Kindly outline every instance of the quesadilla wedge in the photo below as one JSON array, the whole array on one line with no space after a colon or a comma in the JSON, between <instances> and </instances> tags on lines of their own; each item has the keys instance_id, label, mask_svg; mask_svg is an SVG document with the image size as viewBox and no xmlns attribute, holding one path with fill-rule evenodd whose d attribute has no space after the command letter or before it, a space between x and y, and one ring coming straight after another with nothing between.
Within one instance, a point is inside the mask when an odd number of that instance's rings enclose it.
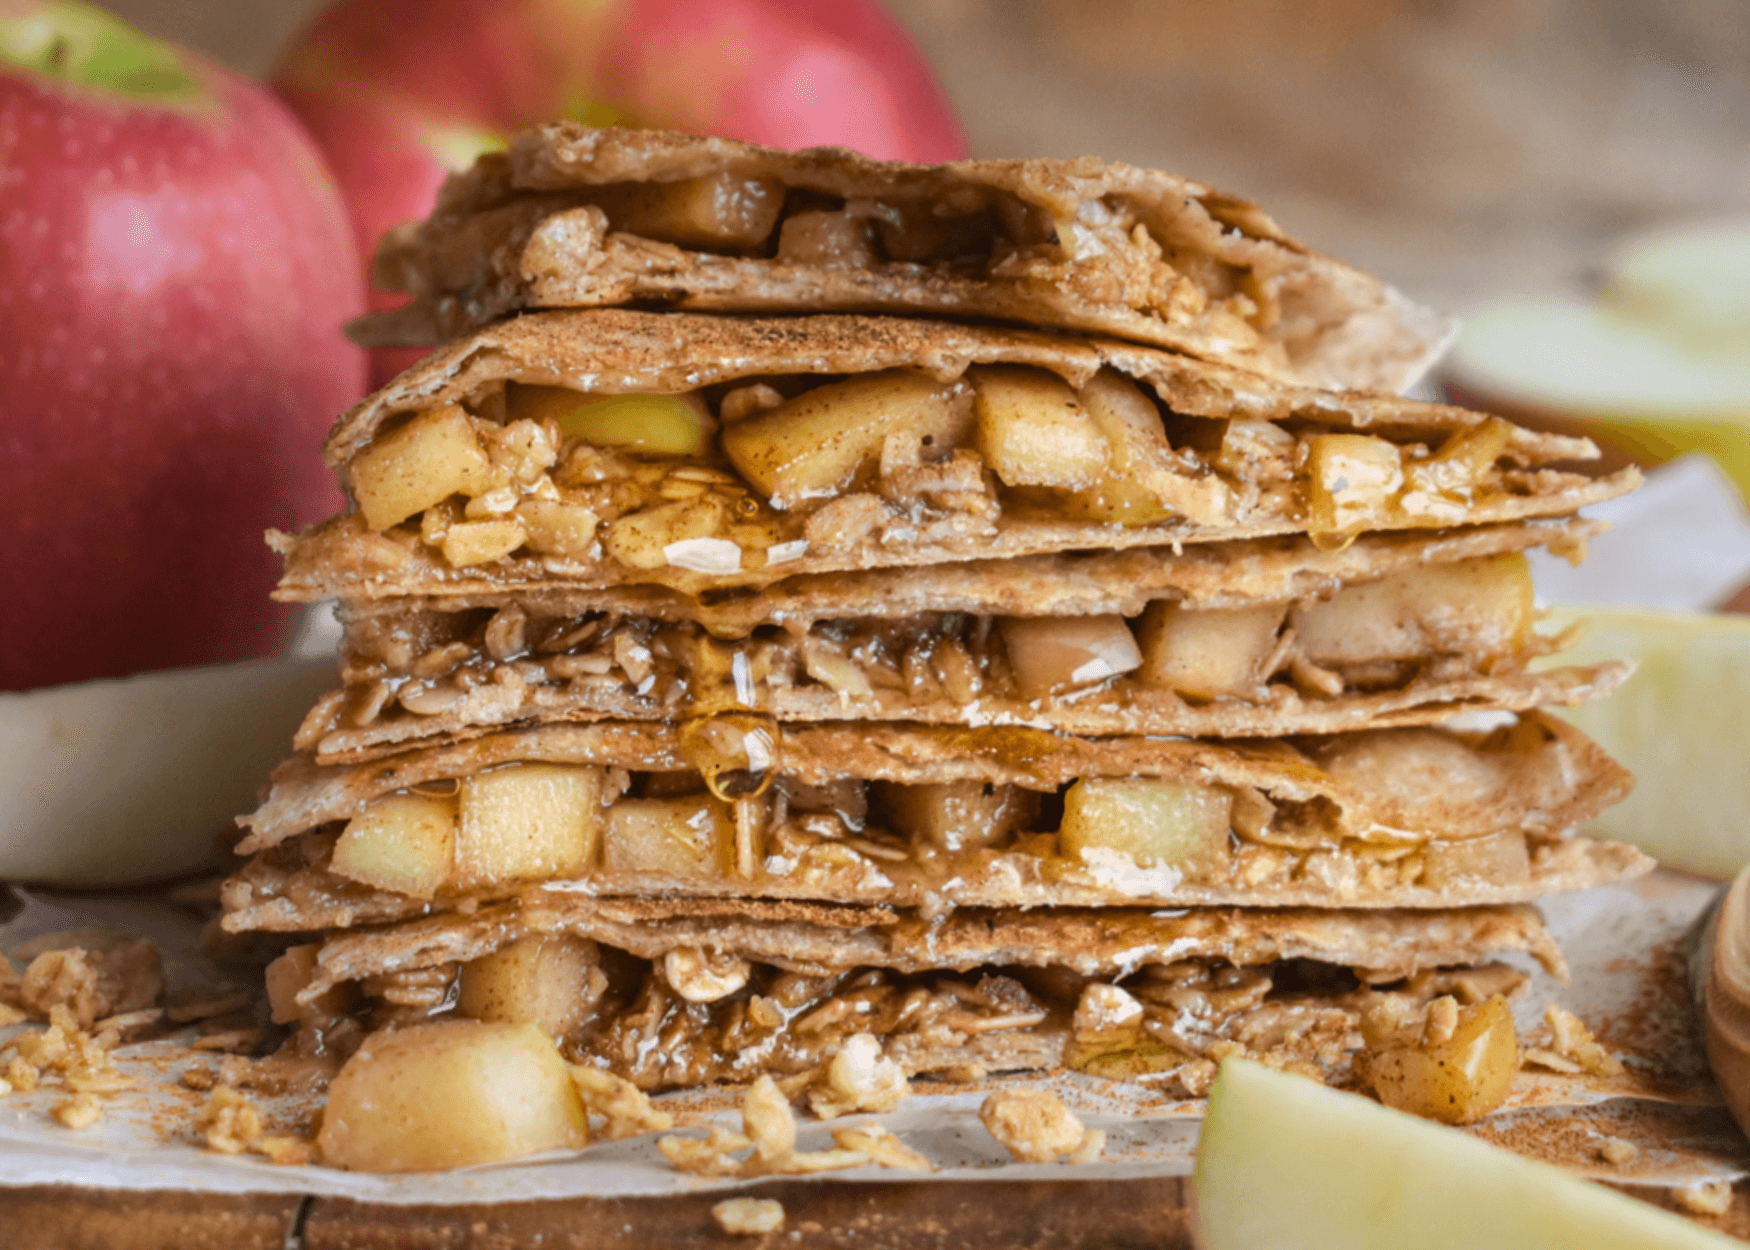
<instances>
[{"instance_id":1,"label":"quesadilla wedge","mask_svg":"<svg viewBox=\"0 0 1750 1250\"><path fill-rule=\"evenodd\" d=\"M560 123L526 132L447 183L430 218L389 235L373 266L377 285L416 296L411 306L356 322L354 336L368 345L434 345L523 309L622 305L733 313L859 312L996 320L1131 339L1310 385L1401 390L1413 382L1444 346L1451 325L1370 275L1308 250L1288 237L1256 206L1180 177L1096 159L973 161L930 167L877 162L845 150L779 151L721 139Z\"/></svg>"},{"instance_id":2,"label":"quesadilla wedge","mask_svg":"<svg viewBox=\"0 0 1750 1250\"><path fill-rule=\"evenodd\" d=\"M771 904L733 907L654 899L572 898L550 904L497 907L332 937L293 951L277 997L331 1048L346 1046L349 1032L454 1015L489 1019L537 1016L573 1061L601 1066L650 1089L803 1074L818 1069L854 1033L870 1033L908 1074L1068 1067L1193 1095L1202 1093L1221 1053L1243 1053L1308 1064L1340 1083L1362 1045L1360 1021L1371 1009L1419 1011L1442 993L1473 1003L1518 988L1526 975L1499 957L1527 954L1559 976L1565 965L1534 911L1526 907L1367 913L1200 909L1164 914L1128 909L960 912L935 923L901 913Z\"/></svg>"},{"instance_id":3,"label":"quesadilla wedge","mask_svg":"<svg viewBox=\"0 0 1750 1250\"><path fill-rule=\"evenodd\" d=\"M457 595L633 584L700 590L765 585L799 574L1305 534L1323 548L1343 547L1367 531L1432 530L1561 516L1634 487L1635 470L1593 480L1551 465L1597 455L1589 441L1532 432L1475 412L1358 392L1313 391L1151 348L1012 330L853 316L753 320L601 310L532 314L476 333L429 358L340 419L325 448L354 497L355 510L297 536L274 537L288 564L278 595L289 600Z\"/></svg>"},{"instance_id":4,"label":"quesadilla wedge","mask_svg":"<svg viewBox=\"0 0 1750 1250\"><path fill-rule=\"evenodd\" d=\"M321 765L305 755L283 765L239 850L256 856L225 888L226 928L313 931L476 907L494 899L577 893L785 899L925 908L1137 905L1444 907L1518 901L1638 875L1651 863L1631 848L1570 837L1572 830L1628 791L1629 776L1569 725L1531 712L1487 733L1416 727L1287 740L1217 742L1144 738L1080 739L1025 728L972 730L893 725L795 726L731 715L676 726L632 722L547 726L406 752L354 766Z\"/></svg>"},{"instance_id":5,"label":"quesadilla wedge","mask_svg":"<svg viewBox=\"0 0 1750 1250\"><path fill-rule=\"evenodd\" d=\"M652 599L621 590L477 600L481 607L415 610L395 601L347 610L341 687L317 703L296 739L322 762L355 761L420 742L458 739L502 725L609 719L685 719L722 711L760 711L784 721L859 720L978 725L1031 725L1084 735L1153 733L1205 737L1254 737L1436 722L1467 706L1520 710L1541 704L1574 704L1605 693L1628 671L1624 665L1526 675L1526 661L1560 648L1563 638L1538 635L1528 563L1513 545L1573 535L1585 522L1566 530L1512 525L1471 533L1466 541L1379 536L1376 577L1339 582L1299 575L1336 562L1302 539L1294 552L1314 568L1293 570L1289 551L1237 552L1214 608L1150 590L1182 587L1220 566L1220 549L1097 555L1062 570L1064 557L981 562L957 598L1015 601L1019 614L994 616L939 610L903 617L820 619L822 603L873 604L878 614L894 610L882 597L828 584L815 600L799 585L782 601L758 600L784 622L721 639L693 621L656 619L612 610L620 596L641 607ZM841 576L850 583L877 578L898 602L931 602L948 568ZM1247 600L1248 590L1285 581L1316 584L1318 595ZM1068 587L1069 615L1054 612L1057 587ZM592 600L608 610L574 613L573 605ZM1507 547L1500 554L1450 558L1492 546ZM907 586L912 575L933 583L922 592ZM655 601L678 616L684 600Z\"/></svg>"}]
</instances>

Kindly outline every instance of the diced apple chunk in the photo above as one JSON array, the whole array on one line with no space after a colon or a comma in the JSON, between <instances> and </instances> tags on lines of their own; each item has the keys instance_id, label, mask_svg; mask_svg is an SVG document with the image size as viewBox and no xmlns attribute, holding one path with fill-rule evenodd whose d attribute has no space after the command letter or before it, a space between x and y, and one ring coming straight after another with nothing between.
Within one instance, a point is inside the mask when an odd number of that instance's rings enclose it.
<instances>
[{"instance_id":1,"label":"diced apple chunk","mask_svg":"<svg viewBox=\"0 0 1750 1250\"><path fill-rule=\"evenodd\" d=\"M1143 662L1134 638L1122 617L1114 614L1077 617L1004 617L998 622L1015 679L1023 698L1036 699L1061 691L1090 685L1137 668Z\"/></svg>"},{"instance_id":2,"label":"diced apple chunk","mask_svg":"<svg viewBox=\"0 0 1750 1250\"><path fill-rule=\"evenodd\" d=\"M1074 490L1090 486L1107 466L1111 453L1104 436L1079 401L1075 391L1061 378L1049 371L1019 366L989 366L968 371L976 392L978 450L991 470L1008 486L1040 486Z\"/></svg>"},{"instance_id":3,"label":"diced apple chunk","mask_svg":"<svg viewBox=\"0 0 1750 1250\"><path fill-rule=\"evenodd\" d=\"M1093 521L1135 526L1182 516L1205 525L1223 520L1227 512L1228 489L1220 479L1209 473L1196 473L1171 448L1159 410L1134 382L1107 368L1088 381L1078 393L1083 406L1111 450L1109 463L1097 479L1062 502L1065 512Z\"/></svg>"},{"instance_id":4,"label":"diced apple chunk","mask_svg":"<svg viewBox=\"0 0 1750 1250\"><path fill-rule=\"evenodd\" d=\"M1452 1124L1472 1123L1500 1105L1509 1093L1520 1062L1513 1017L1503 997L1497 994L1479 1005L1461 1009L1450 999L1430 1007L1428 1024L1419 1030L1413 1026L1401 1037L1370 1045L1363 1067L1366 1081L1384 1104L1425 1118ZM1448 1011L1447 1028L1436 1031L1435 1020L1443 1006Z\"/></svg>"},{"instance_id":5,"label":"diced apple chunk","mask_svg":"<svg viewBox=\"0 0 1750 1250\"><path fill-rule=\"evenodd\" d=\"M1423 883L1433 889L1443 889L1449 886L1483 884L1506 886L1526 883L1530 877L1530 860L1524 833L1510 829L1478 837L1458 839L1434 838L1425 845Z\"/></svg>"},{"instance_id":6,"label":"diced apple chunk","mask_svg":"<svg viewBox=\"0 0 1750 1250\"><path fill-rule=\"evenodd\" d=\"M335 985L307 1003L298 1002L297 996L312 982L316 971L320 943L307 943L289 947L265 968L265 980L272 1021L277 1024L294 1024L307 1020L319 1020L336 1017L345 1010L352 986L350 982Z\"/></svg>"},{"instance_id":7,"label":"diced apple chunk","mask_svg":"<svg viewBox=\"0 0 1750 1250\"><path fill-rule=\"evenodd\" d=\"M1226 852L1230 838L1232 797L1228 792L1215 788L1162 780L1084 778L1074 783L1065 794L1063 820L1059 835L1063 855L1084 858L1089 850L1119 851L1143 866L1206 864Z\"/></svg>"},{"instance_id":8,"label":"diced apple chunk","mask_svg":"<svg viewBox=\"0 0 1750 1250\"><path fill-rule=\"evenodd\" d=\"M1287 608L1282 604L1232 608L1194 609L1169 601L1156 601L1147 608L1136 631L1143 659L1136 680L1150 687L1169 689L1198 698L1254 697L1268 676L1261 668L1275 648Z\"/></svg>"},{"instance_id":9,"label":"diced apple chunk","mask_svg":"<svg viewBox=\"0 0 1750 1250\"><path fill-rule=\"evenodd\" d=\"M1535 601L1528 561L1522 553L1510 553L1401 572L1370 583L1345 587L1329 600L1297 606L1291 620L1301 652L1318 665L1338 665L1423 658L1442 652L1462 652L1476 656L1480 664L1520 654L1535 624Z\"/></svg>"},{"instance_id":10,"label":"diced apple chunk","mask_svg":"<svg viewBox=\"0 0 1750 1250\"><path fill-rule=\"evenodd\" d=\"M522 1157L551 1149L577 1149L589 1144L587 1117L565 1062L552 1040L534 1025L456 1020L372 1034L332 1081L317 1143L326 1164L355 1170L388 1173L438 1171Z\"/></svg>"},{"instance_id":11,"label":"diced apple chunk","mask_svg":"<svg viewBox=\"0 0 1750 1250\"><path fill-rule=\"evenodd\" d=\"M725 453L745 479L779 509L864 488L874 482L883 444L891 434L915 436L928 459L947 455L967 435L973 421L971 389L962 382L940 383L912 370L890 370L819 387L768 411L747 417L729 426L720 438Z\"/></svg>"},{"instance_id":12,"label":"diced apple chunk","mask_svg":"<svg viewBox=\"0 0 1750 1250\"><path fill-rule=\"evenodd\" d=\"M777 181L722 172L668 182L646 182L611 185L597 189L591 197L607 214L611 229L687 247L738 249L756 248L767 240L776 225L784 200L784 188Z\"/></svg>"},{"instance_id":13,"label":"diced apple chunk","mask_svg":"<svg viewBox=\"0 0 1750 1250\"><path fill-rule=\"evenodd\" d=\"M456 493L472 496L492 488L492 465L462 408L453 404L417 416L377 440L357 455L350 468L351 487L369 528L376 532L397 524Z\"/></svg>"},{"instance_id":14,"label":"diced apple chunk","mask_svg":"<svg viewBox=\"0 0 1750 1250\"><path fill-rule=\"evenodd\" d=\"M711 880L730 874L735 864L735 828L730 806L706 794L670 799L621 800L609 810L603 845L604 870L610 876L631 873L646 873L688 880Z\"/></svg>"},{"instance_id":15,"label":"diced apple chunk","mask_svg":"<svg viewBox=\"0 0 1750 1250\"><path fill-rule=\"evenodd\" d=\"M1383 439L1361 434L1322 434L1309 439L1306 471L1308 475L1309 530L1315 537L1349 539L1363 529L1385 525L1389 502L1404 482L1399 448Z\"/></svg>"},{"instance_id":16,"label":"diced apple chunk","mask_svg":"<svg viewBox=\"0 0 1750 1250\"><path fill-rule=\"evenodd\" d=\"M726 525L727 515L721 500L712 494L662 504L620 517L609 528L605 549L610 557L631 568L649 569L666 567L671 563L669 549L679 543L712 537Z\"/></svg>"},{"instance_id":17,"label":"diced apple chunk","mask_svg":"<svg viewBox=\"0 0 1750 1250\"><path fill-rule=\"evenodd\" d=\"M842 211L808 211L794 214L785 219L780 229L777 260L782 263L868 269L879 262L868 220Z\"/></svg>"},{"instance_id":18,"label":"diced apple chunk","mask_svg":"<svg viewBox=\"0 0 1750 1250\"><path fill-rule=\"evenodd\" d=\"M442 541L442 550L446 561L454 568L471 567L501 559L525 544L527 534L521 519L512 518L457 522L449 526Z\"/></svg>"},{"instance_id":19,"label":"diced apple chunk","mask_svg":"<svg viewBox=\"0 0 1750 1250\"><path fill-rule=\"evenodd\" d=\"M583 873L593 861L602 821L601 797L602 771L596 767L541 764L519 764L484 772L462 781L456 837L454 885L464 889L508 881L573 876Z\"/></svg>"},{"instance_id":20,"label":"diced apple chunk","mask_svg":"<svg viewBox=\"0 0 1750 1250\"><path fill-rule=\"evenodd\" d=\"M940 783L916 784L876 783L872 794L893 830L915 841L949 852L1004 843L1015 830L1030 828L1040 809L1039 795L1019 787L969 780Z\"/></svg>"},{"instance_id":21,"label":"diced apple chunk","mask_svg":"<svg viewBox=\"0 0 1750 1250\"><path fill-rule=\"evenodd\" d=\"M511 383L507 391L507 407L512 419L552 420L566 436L604 447L629 447L655 455L698 456L704 454L717 425L701 397L695 393L594 395L567 388Z\"/></svg>"},{"instance_id":22,"label":"diced apple chunk","mask_svg":"<svg viewBox=\"0 0 1750 1250\"><path fill-rule=\"evenodd\" d=\"M595 511L584 505L552 500L526 499L517 505L516 516L522 522L527 535L526 541L531 550L544 555L553 555L575 560L587 559L594 551L599 520Z\"/></svg>"},{"instance_id":23,"label":"diced apple chunk","mask_svg":"<svg viewBox=\"0 0 1750 1250\"><path fill-rule=\"evenodd\" d=\"M404 794L378 799L350 821L335 846L329 867L334 873L376 888L427 899L446 883L452 872L457 806L452 798Z\"/></svg>"},{"instance_id":24,"label":"diced apple chunk","mask_svg":"<svg viewBox=\"0 0 1750 1250\"><path fill-rule=\"evenodd\" d=\"M471 1019L535 1024L549 1037L561 1039L586 1017L602 989L598 949L593 942L567 934L530 935L485 956L465 963L460 972L457 1010Z\"/></svg>"}]
</instances>

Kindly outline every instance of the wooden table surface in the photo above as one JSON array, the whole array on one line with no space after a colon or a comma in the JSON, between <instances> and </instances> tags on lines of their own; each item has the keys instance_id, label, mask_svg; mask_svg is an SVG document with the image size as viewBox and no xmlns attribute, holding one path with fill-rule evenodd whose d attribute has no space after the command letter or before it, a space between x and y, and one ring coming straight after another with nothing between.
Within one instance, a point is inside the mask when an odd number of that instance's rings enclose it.
<instances>
[{"instance_id":1,"label":"wooden table surface","mask_svg":"<svg viewBox=\"0 0 1750 1250\"><path fill-rule=\"evenodd\" d=\"M811 1250L1189 1250L1188 1182L1178 1177L1152 1180L1020 1182L985 1181L868 1183L823 1180L774 1182L735 1192L781 1200L788 1216L783 1230L762 1236L732 1237L719 1229L709 1213L722 1191L680 1197L590 1198L495 1205L391 1206L297 1196L214 1197L175 1192L117 1193L52 1187L0 1189L0 1250L433 1250L626 1250L645 1246L676 1250L729 1246ZM1750 1182L1743 1182L1725 1216L1695 1221L1750 1242ZM1675 1203L1656 1191L1628 1189L1632 1195L1675 1210Z\"/></svg>"}]
</instances>

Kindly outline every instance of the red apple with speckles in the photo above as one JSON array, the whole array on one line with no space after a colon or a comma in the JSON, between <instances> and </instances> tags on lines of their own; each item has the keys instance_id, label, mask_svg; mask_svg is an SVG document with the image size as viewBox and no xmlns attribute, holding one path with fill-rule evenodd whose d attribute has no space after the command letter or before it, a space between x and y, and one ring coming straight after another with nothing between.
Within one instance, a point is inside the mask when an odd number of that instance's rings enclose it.
<instances>
[{"instance_id":1,"label":"red apple with speckles","mask_svg":"<svg viewBox=\"0 0 1750 1250\"><path fill-rule=\"evenodd\" d=\"M296 611L269 601L279 562L262 541L267 526L296 528L336 511L340 496L318 453L326 428L364 389L365 359L340 330L364 305L357 255L341 197L319 153L293 115L269 93L203 60L140 34L105 12L61 0L0 3L0 495L8 522L0 550L0 595L5 622L0 689L17 689L158 668L270 655L284 650Z\"/></svg>"},{"instance_id":2,"label":"red apple with speckles","mask_svg":"<svg viewBox=\"0 0 1750 1250\"><path fill-rule=\"evenodd\" d=\"M849 146L881 159L934 162L968 155L961 126L924 57L896 21L874 0L337 0L290 47L272 81L321 143L347 196L360 249L367 261L386 228L427 214L444 176L523 127L566 117L596 124L634 124L717 135L789 149L826 145ZM374 352L373 381L380 385L419 353ZM392 307L403 298L373 292L373 307Z\"/></svg>"}]
</instances>

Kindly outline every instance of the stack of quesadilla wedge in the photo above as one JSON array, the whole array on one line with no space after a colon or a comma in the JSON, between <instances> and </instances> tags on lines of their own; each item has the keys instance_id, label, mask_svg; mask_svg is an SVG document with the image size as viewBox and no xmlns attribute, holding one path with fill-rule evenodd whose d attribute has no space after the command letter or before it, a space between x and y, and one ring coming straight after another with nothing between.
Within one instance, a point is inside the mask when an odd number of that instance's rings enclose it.
<instances>
[{"instance_id":1,"label":"stack of quesadilla wedge","mask_svg":"<svg viewBox=\"0 0 1750 1250\"><path fill-rule=\"evenodd\" d=\"M1182 179L1089 160L890 166L831 150L790 155L716 140L560 125L533 131L449 184L433 217L388 242L378 269L415 301L362 327L379 342L452 341L338 421L326 453L351 494L347 513L278 543L287 600L341 602L344 683L315 706L240 845L249 860L224 889L227 929L304 935L273 972L277 1013L343 1048L364 1032L447 1014L537 1021L570 1056L656 1089L808 1071L861 1032L914 1075L1068 1066L1198 1094L1230 1052L1350 1080L1365 1015L1383 1003L1480 1002L1524 979L1508 955L1562 966L1532 902L1646 871L1644 855L1575 832L1629 789L1627 773L1546 708L1606 694L1624 667L1531 668L1561 642L1538 633L1525 551L1540 546L1577 557L1597 527L1576 512L1635 484L1568 471L1592 446L1393 393L1438 349L1443 326L1373 279L1289 241L1257 208Z\"/></svg>"}]
</instances>

